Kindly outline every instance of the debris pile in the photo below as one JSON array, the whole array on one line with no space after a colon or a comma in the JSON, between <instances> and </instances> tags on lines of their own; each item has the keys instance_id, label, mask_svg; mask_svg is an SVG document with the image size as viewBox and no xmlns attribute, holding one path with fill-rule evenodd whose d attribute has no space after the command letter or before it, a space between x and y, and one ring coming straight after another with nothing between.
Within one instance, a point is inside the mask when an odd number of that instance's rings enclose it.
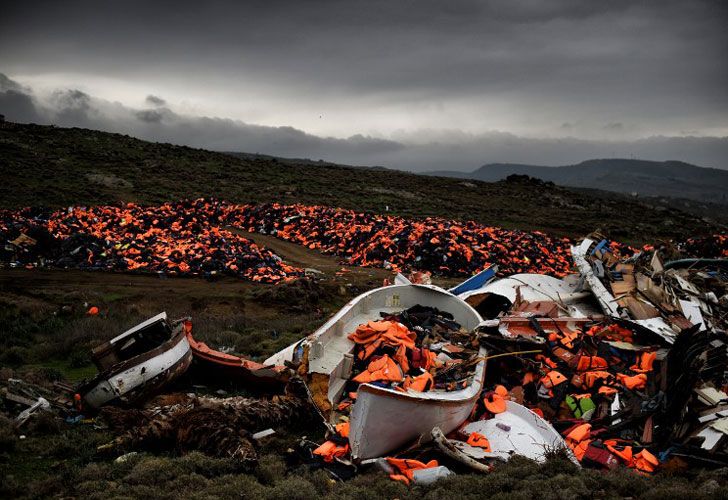
<instances>
[{"instance_id":1,"label":"debris pile","mask_svg":"<svg viewBox=\"0 0 728 500\"><path fill-rule=\"evenodd\" d=\"M493 326L484 330L480 340L494 352L514 354L491 361L488 368L489 388L469 419L452 442L465 455L481 461L507 460L513 454L522 454L542 461L548 449L565 443L573 457L584 465L600 468L613 468L622 465L644 472L653 472L658 465L657 454L668 450L665 427L670 427L663 412L670 397L666 392L670 380L666 371L667 345L659 336L606 319L572 318L527 314L529 327L519 329L517 333L504 332L500 325L510 323L512 316L504 316ZM538 349L536 354L517 354L512 343ZM553 432L554 428L562 435L563 441ZM527 440L519 445L519 437Z\"/></svg>"},{"instance_id":2,"label":"debris pile","mask_svg":"<svg viewBox=\"0 0 728 500\"><path fill-rule=\"evenodd\" d=\"M122 206L74 207L54 212L39 210L0 211L0 238L5 242L0 261L31 267L48 265L67 268L96 269L210 276L224 274L270 283L294 279L303 275L305 271L287 265L276 255L226 228L231 227L273 236L340 257L352 265L388 268L394 271L421 270L448 276L472 275L491 265L498 265L502 275L533 272L560 277L570 273L569 239L550 236L539 231L509 230L468 221L462 222L433 217L418 220L319 206L267 204L233 204L213 199L197 199L144 207L132 203ZM728 236L715 235L710 237L690 239L680 245L687 256L718 257L728 255ZM631 249L611 242L612 251L626 253Z\"/></svg>"},{"instance_id":3,"label":"debris pile","mask_svg":"<svg viewBox=\"0 0 728 500\"><path fill-rule=\"evenodd\" d=\"M200 451L211 456L234 459L243 464L254 465L258 460L256 440L271 433L261 432L272 426L283 426L307 421L311 410L307 400L292 396L275 396L269 400L248 398L238 396L223 398L190 394L172 394L155 398L140 409L111 407L105 407L101 413L104 420L118 437L101 449L119 451L142 449L155 452L175 451L182 453Z\"/></svg>"},{"instance_id":4,"label":"debris pile","mask_svg":"<svg viewBox=\"0 0 728 500\"><path fill-rule=\"evenodd\" d=\"M287 265L271 251L257 246L254 242L223 228L227 208L219 202L200 199L145 207L130 203L124 206L75 207L53 213L35 212L28 209L20 211L0 211L0 235L8 243L2 255L4 261L31 267L49 265L56 267L95 270L112 270L207 276L225 274L252 280L271 283L294 279L303 275L303 271Z\"/></svg>"},{"instance_id":5,"label":"debris pile","mask_svg":"<svg viewBox=\"0 0 728 500\"><path fill-rule=\"evenodd\" d=\"M347 337L353 344L353 365L337 405L329 413L330 428L327 441L311 452L326 463L351 463L352 458L356 459L368 455L367 446L371 447L376 439L364 436L368 444L351 449L349 442L366 429L364 404L356 407L357 402L369 394L358 395L361 384L389 390L378 403L382 408L371 410L388 412L383 407L392 403L392 391L409 397L432 393L433 399L421 417L426 420L440 411L440 407L450 394L471 387L474 400L482 387L482 371L476 369L476 365L485 365L474 332L465 330L450 313L430 306L416 304L398 312L380 312L380 319L373 319L358 325ZM425 464L416 460L388 458L389 472L392 478L409 484L414 478L415 470L437 467L439 462L433 460ZM450 412L456 416L458 403L468 412L470 403L467 399L460 404L455 396L449 402L454 405ZM394 422L390 422L378 430L384 435L398 425ZM376 446L391 450L393 445L385 440ZM319 404L319 410L327 410L327 405ZM401 422L401 427L406 428L409 424Z\"/></svg>"},{"instance_id":6,"label":"debris pile","mask_svg":"<svg viewBox=\"0 0 728 500\"><path fill-rule=\"evenodd\" d=\"M543 462L549 453L563 450L576 464L601 469L624 467L649 476L669 462L671 467L728 465L728 347L725 330L728 305L726 261L680 258L686 254L672 251L673 260L667 261L664 247L629 254L604 239L589 237L571 250L581 275L564 282L544 275L521 275L494 281L468 294L465 302L478 307L485 303L492 319L481 323L477 335L455 347L463 348L462 366L476 358L487 360L486 380L470 413L461 419L457 428L443 431L435 426L430 435L421 435L407 446L390 447L400 453L378 464L395 480L410 484L420 469L442 469L442 464L488 473L498 462L517 454ZM438 342L418 344L417 324L405 326L410 309L394 317L381 313L385 321L362 323L348 338L355 343L353 381L364 385L347 386L327 441L315 451L326 462L348 463L359 440L374 441L377 436L353 437L354 429L362 425L355 406L367 386L378 385L412 395L416 391L460 389L436 382L449 369L437 364L443 354L441 345L428 373L412 371L411 345L437 351ZM379 411L392 411L384 401L379 401ZM425 415L423 400L415 418ZM378 351L379 355L367 364L362 362ZM422 460L435 454L445 460ZM385 423L376 432L387 434ZM424 353L418 359L433 359ZM431 437L433 445L424 444Z\"/></svg>"},{"instance_id":7,"label":"debris pile","mask_svg":"<svg viewBox=\"0 0 728 500\"><path fill-rule=\"evenodd\" d=\"M609 469L622 465L648 475L670 460L675 466L728 464L728 345L726 341L728 302L728 276L725 272L726 261L698 259L663 260L666 250L645 250L622 258L605 239L590 235L571 250L587 295L557 293L547 301L548 291L558 289L545 277L534 276L515 285L515 300L493 301L502 308L495 319L484 322L478 341L492 353L502 353L505 357L488 361L489 390L466 423L447 443L457 452L454 456L486 463L517 453L536 459L545 453L518 441L526 433L529 442L553 448L554 437L542 419L551 423L559 432L576 460L584 465ZM465 300L475 303L507 289L496 281ZM525 355L522 350L535 348L541 352Z\"/></svg>"},{"instance_id":8,"label":"debris pile","mask_svg":"<svg viewBox=\"0 0 728 500\"><path fill-rule=\"evenodd\" d=\"M717 234L704 237L692 238L688 239L680 245L680 249L688 256L692 257L709 258L728 258L728 235L722 234Z\"/></svg>"},{"instance_id":9,"label":"debris pile","mask_svg":"<svg viewBox=\"0 0 728 500\"><path fill-rule=\"evenodd\" d=\"M432 285L416 285L399 276L395 285L373 289L353 299L313 333L259 364L216 350L193 338L190 318L168 323L164 312L96 347L92 355L101 373L91 381L79 384L67 399L56 399L13 382L15 390L6 390L3 399L26 408L18 417L19 426L36 412L62 408L75 413L100 411L119 437L106 447L111 450L200 451L254 465L257 458L257 441L271 432L267 428L320 417L327 430L324 442L308 448L309 459L338 478L347 477L375 462L396 481L425 484L463 469L487 473L500 462L518 454L542 462L552 452L563 452L575 463L599 469L627 468L648 476L665 467L728 466L728 276L725 259L689 257L701 245L723 245L719 239L690 240L680 248L648 247L634 253L595 234L570 248L578 274L559 279L545 274L519 274L500 279L487 272L448 291ZM234 378L255 386L286 384L287 392L269 399L219 398L174 393L143 403L178 382L192 362L219 381ZM247 227L240 218L247 208L198 200L190 205L219 214L215 224L234 221L246 229L293 234L285 207L278 206L272 227ZM46 221L51 234L70 230L60 217ZM366 235L353 248L372 238L371 228L353 233ZM100 222L97 239L105 242L107 226ZM306 223L308 237L318 238L314 227ZM109 210L116 216L131 208Z\"/></svg>"},{"instance_id":10,"label":"debris pile","mask_svg":"<svg viewBox=\"0 0 728 500\"><path fill-rule=\"evenodd\" d=\"M330 439L313 452L329 462L338 457L345 457L350 450L348 442L349 424L352 408L358 397L358 387L362 384L370 384L376 387L393 389L404 394L423 393L431 391L446 392L462 390L474 383L475 365L481 361L473 333L465 330L453 319L453 315L433 307L415 305L398 313L381 313L382 320L372 320L360 325L346 337L355 344L351 376L343 388L343 394L330 418L334 425L334 432L330 432Z\"/></svg>"},{"instance_id":11,"label":"debris pile","mask_svg":"<svg viewBox=\"0 0 728 500\"><path fill-rule=\"evenodd\" d=\"M431 307L416 305L398 314L384 314L381 321L370 321L360 326L347 337L356 344L353 383L379 382L384 386L425 392L431 389L456 390L467 386L472 375L469 370L478 354L477 348L473 348L471 332L464 331L450 313Z\"/></svg>"},{"instance_id":12,"label":"debris pile","mask_svg":"<svg viewBox=\"0 0 728 500\"><path fill-rule=\"evenodd\" d=\"M638 252L624 259L612 251L606 239L597 234L584 239L580 244L571 249L577 267L598 300L604 313L616 317L633 320L636 324L651 329L672 343L678 334L694 325L707 330L727 329L728 321L724 313L728 303L728 262L719 260L682 258L686 253L670 252L674 258L664 262L665 253L655 249ZM685 247L694 244L689 240Z\"/></svg>"},{"instance_id":13,"label":"debris pile","mask_svg":"<svg viewBox=\"0 0 728 500\"><path fill-rule=\"evenodd\" d=\"M347 259L351 265L385 267L394 270L417 269L450 276L470 275L482 270L490 263L498 265L502 273L538 272L561 277L569 272L570 264L568 251L569 239L553 237L538 231L507 230L470 221L460 222L434 217L418 220L318 206L263 204L234 207L230 214L229 223L249 231L268 234Z\"/></svg>"}]
</instances>

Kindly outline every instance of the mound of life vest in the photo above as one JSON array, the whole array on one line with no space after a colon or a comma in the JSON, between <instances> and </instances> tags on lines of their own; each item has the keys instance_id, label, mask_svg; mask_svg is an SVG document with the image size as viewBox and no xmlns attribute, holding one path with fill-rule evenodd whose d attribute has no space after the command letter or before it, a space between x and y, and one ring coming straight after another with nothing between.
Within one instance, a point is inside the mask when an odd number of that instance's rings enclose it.
<instances>
[{"instance_id":1,"label":"mound of life vest","mask_svg":"<svg viewBox=\"0 0 728 500\"><path fill-rule=\"evenodd\" d=\"M449 276L467 276L481 271L489 264L497 264L504 274L535 272L563 277L569 270L569 239L554 237L538 231L507 230L470 221L461 222L435 217L412 219L318 206L264 204L238 207L231 213L230 223L251 232L261 232L344 258L352 265L384 267L397 271L416 269Z\"/></svg>"},{"instance_id":2,"label":"mound of life vest","mask_svg":"<svg viewBox=\"0 0 728 500\"><path fill-rule=\"evenodd\" d=\"M699 439L704 433L720 435L719 431L709 429L723 418L719 399L726 396L725 368L728 364L725 345L716 335L694 329L684 331L680 339L671 345L654 332L627 322L608 319L597 320L531 316L531 333L525 333L521 325L517 335L509 335L507 325L518 313L501 317L498 324L481 332L480 342L492 352L506 353L502 358L488 360L487 387L465 426L470 422L492 418L506 410L505 401L511 400L525 406L552 424L561 435L576 459L584 466L606 469L624 466L643 474L652 474L665 462L674 459L683 465L687 460L698 464L711 453L725 453L726 443ZM489 436L473 436L459 432L452 437L474 446L490 447ZM537 353L507 355L517 339L520 349L535 349Z\"/></svg>"},{"instance_id":3,"label":"mound of life vest","mask_svg":"<svg viewBox=\"0 0 728 500\"><path fill-rule=\"evenodd\" d=\"M0 211L0 237L8 242L2 254L3 261L27 267L46 266L92 270L107 270L162 273L174 275L209 275L224 274L256 281L271 283L291 280L303 276L303 270L287 265L274 252L258 246L252 241L224 228L226 212L219 202L200 199L145 207L130 203L123 206L74 207L50 213L30 210Z\"/></svg>"},{"instance_id":4,"label":"mound of life vest","mask_svg":"<svg viewBox=\"0 0 728 500\"><path fill-rule=\"evenodd\" d=\"M196 199L145 207L132 203L120 206L75 207L54 211L36 209L0 210L0 238L5 244L0 250L0 262L27 267L54 267L166 273L181 275L206 275L225 274L257 281L272 283L294 279L303 275L303 271L287 265L274 253L233 232L229 228L270 235L339 257L350 265L388 268L395 271L421 270L444 276L470 276L496 263L502 274L535 273L561 277L569 273L571 265L569 250L572 241L537 231L508 230L471 221L461 222L435 217L414 219L319 206L264 204L235 204L213 199ZM711 237L691 239L681 244L686 255L728 256L728 236L716 235ZM629 253L630 248L613 242L610 248L615 252Z\"/></svg>"}]
</instances>

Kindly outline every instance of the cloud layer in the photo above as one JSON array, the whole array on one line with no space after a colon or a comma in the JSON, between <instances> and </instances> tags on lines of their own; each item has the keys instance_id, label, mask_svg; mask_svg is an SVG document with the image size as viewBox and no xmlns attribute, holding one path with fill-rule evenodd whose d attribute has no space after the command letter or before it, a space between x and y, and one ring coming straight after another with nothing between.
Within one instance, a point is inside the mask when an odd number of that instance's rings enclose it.
<instances>
[{"instance_id":1,"label":"cloud layer","mask_svg":"<svg viewBox=\"0 0 728 500\"><path fill-rule=\"evenodd\" d=\"M456 130L418 130L393 134L389 139L358 135L346 138L320 137L288 126L274 127L254 125L237 120L181 114L171 110L164 98L151 95L144 100L147 107L134 108L95 97L77 89L55 89L42 96L36 95L33 90L0 73L0 111L8 120L88 128L127 134L148 140L181 144L216 150L267 154L286 157L318 159L354 165L376 165L415 171L440 170L469 170L489 162L505 162L550 165L573 164L589 158L626 157L660 160L679 160L716 168L728 168L728 137L653 137L631 141L600 141L571 138L549 139L527 138L504 132L471 134Z\"/></svg>"},{"instance_id":2,"label":"cloud layer","mask_svg":"<svg viewBox=\"0 0 728 500\"><path fill-rule=\"evenodd\" d=\"M728 29L728 3L720 0L616 0L605 2L577 0L466 0L454 2L435 0L202 1L108 2L70 0L9 2L0 18L0 70L40 86L77 88L92 95L131 106L165 107L153 99L158 93L181 113L226 117L271 126L286 124L319 136L347 137L359 133L388 137L400 129L410 133L423 129L459 129L475 135L498 129L529 137L576 137L581 139L628 141L656 135L728 135ZM141 115L155 121L158 113Z\"/></svg>"}]
</instances>

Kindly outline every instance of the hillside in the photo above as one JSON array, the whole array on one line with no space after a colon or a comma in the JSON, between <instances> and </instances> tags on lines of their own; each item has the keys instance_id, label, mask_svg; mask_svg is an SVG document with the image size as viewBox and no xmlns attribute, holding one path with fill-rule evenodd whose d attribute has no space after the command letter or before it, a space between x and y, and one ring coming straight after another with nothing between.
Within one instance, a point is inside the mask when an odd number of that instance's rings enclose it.
<instances>
[{"instance_id":1,"label":"hillside","mask_svg":"<svg viewBox=\"0 0 728 500\"><path fill-rule=\"evenodd\" d=\"M625 159L596 159L582 162L578 164L558 167L501 163L487 164L472 172L451 172L443 171L429 172L433 175L475 179L492 183L513 174L527 175L565 186L598 189L626 193L636 193L640 196L654 197L661 196L694 200L705 202L727 204L728 198L728 171L701 167L678 161L657 162L653 161Z\"/></svg>"},{"instance_id":2,"label":"hillside","mask_svg":"<svg viewBox=\"0 0 728 500\"><path fill-rule=\"evenodd\" d=\"M579 236L598 228L625 242L643 242L661 238L677 238L722 230L718 224L673 208L597 191L585 193L557 186L528 181L490 183L419 175L378 168L349 167L256 157L240 157L181 146L152 143L117 134L74 128L5 123L0 126L0 160L3 170L3 182L0 186L0 208L13 208L31 205L57 207L84 204L133 202L154 203L192 197L211 196L235 202L269 202L317 204L415 217L436 216L480 222L510 228L546 230L560 235Z\"/></svg>"}]
</instances>

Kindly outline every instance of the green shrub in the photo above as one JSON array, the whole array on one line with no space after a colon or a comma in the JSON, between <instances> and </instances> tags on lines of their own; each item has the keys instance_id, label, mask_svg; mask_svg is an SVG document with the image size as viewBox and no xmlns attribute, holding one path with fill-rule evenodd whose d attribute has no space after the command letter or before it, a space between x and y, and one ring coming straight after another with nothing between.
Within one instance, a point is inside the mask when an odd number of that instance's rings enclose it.
<instances>
[{"instance_id":1,"label":"green shrub","mask_svg":"<svg viewBox=\"0 0 728 500\"><path fill-rule=\"evenodd\" d=\"M61 419L53 412L39 411L32 415L25 425L25 432L30 435L37 436L60 433L65 425Z\"/></svg>"},{"instance_id":2,"label":"green shrub","mask_svg":"<svg viewBox=\"0 0 728 500\"><path fill-rule=\"evenodd\" d=\"M28 353L28 349L24 347L17 346L13 346L8 349L1 354L0 355L0 363L9 365L10 366L17 367L27 363L29 359Z\"/></svg>"},{"instance_id":3,"label":"green shrub","mask_svg":"<svg viewBox=\"0 0 728 500\"><path fill-rule=\"evenodd\" d=\"M261 457L257 468L255 474L260 482L265 485L273 485L285 477L287 468L282 459L276 455L268 454Z\"/></svg>"},{"instance_id":4,"label":"green shrub","mask_svg":"<svg viewBox=\"0 0 728 500\"><path fill-rule=\"evenodd\" d=\"M181 466L178 460L169 459L164 457L154 457L150 456L142 458L123 479L125 483L133 485L158 484L167 482L186 472L185 468Z\"/></svg>"},{"instance_id":5,"label":"green shrub","mask_svg":"<svg viewBox=\"0 0 728 500\"><path fill-rule=\"evenodd\" d=\"M0 415L0 450L7 452L14 450L18 441L14 427L14 422L2 415Z\"/></svg>"},{"instance_id":6,"label":"green shrub","mask_svg":"<svg viewBox=\"0 0 728 500\"><path fill-rule=\"evenodd\" d=\"M272 500L308 500L318 497L317 492L313 485L304 478L300 477L288 477L278 480L274 486L265 493L265 498Z\"/></svg>"}]
</instances>

